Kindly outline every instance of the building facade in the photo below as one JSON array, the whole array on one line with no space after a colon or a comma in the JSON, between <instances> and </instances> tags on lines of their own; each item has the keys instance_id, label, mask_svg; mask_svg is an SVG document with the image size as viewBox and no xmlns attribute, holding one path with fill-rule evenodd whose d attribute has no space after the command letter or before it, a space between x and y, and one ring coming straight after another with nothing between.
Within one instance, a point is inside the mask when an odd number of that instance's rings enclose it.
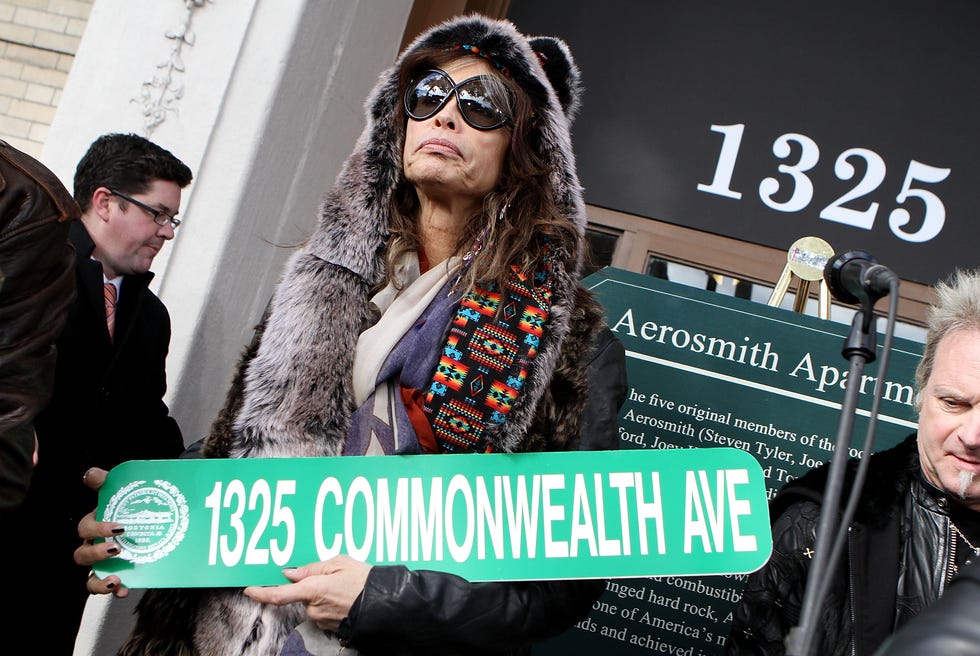
<instances>
[{"instance_id":1,"label":"building facade","mask_svg":"<svg viewBox=\"0 0 980 656\"><path fill-rule=\"evenodd\" d=\"M92 0L5 0L0 3L0 138L35 157L41 154L93 4Z\"/></svg>"}]
</instances>

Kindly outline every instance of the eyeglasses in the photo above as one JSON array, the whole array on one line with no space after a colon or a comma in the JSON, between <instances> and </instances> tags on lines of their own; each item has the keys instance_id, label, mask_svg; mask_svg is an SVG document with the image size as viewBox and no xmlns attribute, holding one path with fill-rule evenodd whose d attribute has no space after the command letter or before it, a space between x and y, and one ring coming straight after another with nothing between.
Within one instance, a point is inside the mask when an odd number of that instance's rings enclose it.
<instances>
[{"instance_id":1,"label":"eyeglasses","mask_svg":"<svg viewBox=\"0 0 980 656\"><path fill-rule=\"evenodd\" d=\"M430 118L441 110L454 92L461 115L465 122L472 127L479 130L493 130L504 126L509 120L509 99L501 82L489 75L474 76L455 84L447 73L438 69L427 70L408 88L404 97L404 107L409 117L420 121Z\"/></svg>"},{"instance_id":2,"label":"eyeglasses","mask_svg":"<svg viewBox=\"0 0 980 656\"><path fill-rule=\"evenodd\" d=\"M152 207L129 196L109 188L109 193L122 199L142 209L151 215L153 222L160 226L164 226L169 222L172 228L176 230L181 225L182 220L159 209Z\"/></svg>"}]
</instances>

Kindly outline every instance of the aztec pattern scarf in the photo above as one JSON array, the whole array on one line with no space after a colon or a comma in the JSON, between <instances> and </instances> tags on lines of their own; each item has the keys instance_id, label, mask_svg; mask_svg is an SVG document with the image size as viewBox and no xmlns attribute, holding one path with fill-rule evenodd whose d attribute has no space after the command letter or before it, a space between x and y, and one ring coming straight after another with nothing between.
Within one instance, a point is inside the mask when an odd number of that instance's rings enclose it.
<instances>
[{"instance_id":1,"label":"aztec pattern scarf","mask_svg":"<svg viewBox=\"0 0 980 656\"><path fill-rule=\"evenodd\" d=\"M550 311L552 290L549 266L545 265L531 277L515 265L502 291L493 286L477 287L463 297L450 326L434 376L425 396L424 412L432 427L438 453L492 452L494 428L503 424L519 397L544 332Z\"/></svg>"}]
</instances>

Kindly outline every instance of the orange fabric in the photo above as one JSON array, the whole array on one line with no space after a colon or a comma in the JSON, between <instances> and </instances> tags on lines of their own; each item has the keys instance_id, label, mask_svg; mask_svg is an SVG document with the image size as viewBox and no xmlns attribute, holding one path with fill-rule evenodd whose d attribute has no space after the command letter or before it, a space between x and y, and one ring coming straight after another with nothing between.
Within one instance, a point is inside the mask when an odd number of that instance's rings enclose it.
<instances>
[{"instance_id":1,"label":"orange fabric","mask_svg":"<svg viewBox=\"0 0 980 656\"><path fill-rule=\"evenodd\" d=\"M402 399L407 415L415 431L418 440L423 452L427 454L433 454L438 453L438 448L432 428L423 410L423 395L421 390L399 386Z\"/></svg>"}]
</instances>

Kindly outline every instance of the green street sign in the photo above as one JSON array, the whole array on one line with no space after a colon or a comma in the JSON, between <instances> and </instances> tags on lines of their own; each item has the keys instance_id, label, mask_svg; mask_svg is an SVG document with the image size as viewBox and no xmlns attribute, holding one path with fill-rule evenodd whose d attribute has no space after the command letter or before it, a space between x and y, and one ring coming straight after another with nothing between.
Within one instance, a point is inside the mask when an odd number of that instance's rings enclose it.
<instances>
[{"instance_id":1,"label":"green street sign","mask_svg":"<svg viewBox=\"0 0 980 656\"><path fill-rule=\"evenodd\" d=\"M131 461L112 469L100 493L98 518L126 524L126 533L113 539L121 546L122 555L95 565L97 575L118 574L126 587L230 587L285 583L281 569L345 554L373 564L394 564L453 573L473 581L603 578L748 573L762 566L772 550L764 475L756 459L741 449L719 448L516 454L483 454L364 457Z\"/></svg>"}]
</instances>

